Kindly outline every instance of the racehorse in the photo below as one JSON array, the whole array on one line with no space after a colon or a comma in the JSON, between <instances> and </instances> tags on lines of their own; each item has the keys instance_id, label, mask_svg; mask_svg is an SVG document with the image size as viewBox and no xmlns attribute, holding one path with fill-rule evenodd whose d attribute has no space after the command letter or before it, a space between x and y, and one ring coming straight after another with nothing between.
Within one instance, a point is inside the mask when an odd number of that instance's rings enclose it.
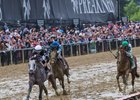
<instances>
[{"instance_id":1,"label":"racehorse","mask_svg":"<svg viewBox=\"0 0 140 100\"><path fill-rule=\"evenodd\" d=\"M57 95L58 95L57 89L54 77L52 76L54 75L50 75L46 74L44 66L40 63L41 62L35 59L37 58L30 58L29 61L28 65L29 69L29 87L28 91L27 100L29 100L30 95L33 85L38 85L39 87L39 100L42 100L42 92L44 89L46 96L47 94L47 100L48 98L48 92L44 84L44 83L47 79L51 82L52 86L54 89Z\"/></svg>"},{"instance_id":2,"label":"racehorse","mask_svg":"<svg viewBox=\"0 0 140 100\"><path fill-rule=\"evenodd\" d=\"M117 77L117 82L119 89L119 91L123 91L122 90L120 86L119 78L121 75L123 80L124 86L123 93L125 93L127 84L127 80L128 80L129 73L131 73L132 79L131 83L132 85L132 90L134 93L134 85L135 77L139 77L139 76L137 72L137 60L135 56L133 56L134 58L135 64L135 68L131 69L131 66L130 59L127 55L125 51L124 47L120 47L118 50L119 54L118 52L117 63L117 74L116 79Z\"/></svg>"},{"instance_id":3,"label":"racehorse","mask_svg":"<svg viewBox=\"0 0 140 100\"><path fill-rule=\"evenodd\" d=\"M52 68L52 71L56 80L57 77L59 81L61 86L62 86L63 90L63 94L66 95L67 95L67 93L65 89L64 82L64 75L68 76L67 77L67 81L70 85L69 76L69 66L66 60L64 59L66 63L67 67L67 69L64 69L65 66L64 65L61 60L57 58L58 54L57 53L57 49L54 49L54 50L50 52L50 64Z\"/></svg>"}]
</instances>

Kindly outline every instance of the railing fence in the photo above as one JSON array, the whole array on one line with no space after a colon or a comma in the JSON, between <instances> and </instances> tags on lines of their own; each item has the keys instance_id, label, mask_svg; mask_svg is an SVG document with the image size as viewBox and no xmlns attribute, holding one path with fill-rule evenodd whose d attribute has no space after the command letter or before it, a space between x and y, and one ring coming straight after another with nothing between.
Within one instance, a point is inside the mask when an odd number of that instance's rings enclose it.
<instances>
[{"instance_id":1,"label":"railing fence","mask_svg":"<svg viewBox=\"0 0 140 100\"><path fill-rule=\"evenodd\" d=\"M64 57L77 56L89 54L93 53L104 52L111 50L115 50L118 49L119 45L121 44L122 40L114 39L112 40L105 40L99 41L88 43L75 44L67 45L63 45L62 54ZM24 48L26 49L21 49L6 51L1 51L0 54L0 66L3 66L13 64L26 63L31 55L33 50L33 48ZM132 44L132 47L136 47L140 46L140 39L131 39L127 40Z\"/></svg>"}]
</instances>

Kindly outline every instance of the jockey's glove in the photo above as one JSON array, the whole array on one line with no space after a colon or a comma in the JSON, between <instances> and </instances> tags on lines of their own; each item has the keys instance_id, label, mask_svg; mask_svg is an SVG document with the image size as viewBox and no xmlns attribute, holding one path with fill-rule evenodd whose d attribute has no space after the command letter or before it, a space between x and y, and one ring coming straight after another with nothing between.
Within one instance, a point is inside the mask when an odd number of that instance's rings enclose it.
<instances>
[{"instance_id":1,"label":"jockey's glove","mask_svg":"<svg viewBox=\"0 0 140 100\"><path fill-rule=\"evenodd\" d=\"M58 54L60 54L60 51L57 51Z\"/></svg>"}]
</instances>

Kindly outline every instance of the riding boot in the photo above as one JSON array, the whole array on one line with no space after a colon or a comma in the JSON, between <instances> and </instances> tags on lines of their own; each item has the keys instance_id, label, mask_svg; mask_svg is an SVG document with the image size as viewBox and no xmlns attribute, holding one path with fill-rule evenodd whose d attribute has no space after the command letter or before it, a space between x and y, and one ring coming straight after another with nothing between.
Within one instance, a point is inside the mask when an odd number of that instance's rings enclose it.
<instances>
[{"instance_id":1,"label":"riding boot","mask_svg":"<svg viewBox=\"0 0 140 100\"><path fill-rule=\"evenodd\" d=\"M66 65L62 59L63 58L59 58L60 61L63 65L63 70L64 70L67 68L65 67Z\"/></svg>"},{"instance_id":2,"label":"riding boot","mask_svg":"<svg viewBox=\"0 0 140 100\"><path fill-rule=\"evenodd\" d=\"M50 63L47 63L46 65L49 71L51 70L51 66Z\"/></svg>"},{"instance_id":3,"label":"riding boot","mask_svg":"<svg viewBox=\"0 0 140 100\"><path fill-rule=\"evenodd\" d=\"M65 63L64 58L62 58L62 61L64 65L64 70L68 69L67 68L66 61Z\"/></svg>"},{"instance_id":4,"label":"riding boot","mask_svg":"<svg viewBox=\"0 0 140 100\"><path fill-rule=\"evenodd\" d=\"M58 60L59 58L64 66L64 70L68 69L67 68L67 66L65 62L63 56L62 58L61 54L58 54Z\"/></svg>"}]
</instances>

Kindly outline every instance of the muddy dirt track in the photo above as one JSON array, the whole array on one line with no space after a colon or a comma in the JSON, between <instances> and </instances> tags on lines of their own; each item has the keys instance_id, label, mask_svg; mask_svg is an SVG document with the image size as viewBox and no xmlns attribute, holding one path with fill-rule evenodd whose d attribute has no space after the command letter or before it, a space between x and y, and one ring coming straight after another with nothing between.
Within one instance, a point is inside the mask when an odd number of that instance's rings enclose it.
<instances>
[{"instance_id":1,"label":"muddy dirt track","mask_svg":"<svg viewBox=\"0 0 140 100\"><path fill-rule=\"evenodd\" d=\"M119 98L123 96L123 94L122 93L118 91L118 89L116 81L116 61L110 52L103 52L105 53L101 53L72 57L66 58L70 66L70 70L71 78L70 76L71 83L69 87L66 81L65 82L66 88L69 94L70 95L64 96L63 95L57 96L55 95L54 91L50 85L49 87L47 82L45 82L45 85L48 89L49 95L49 99L52 100L114 100ZM17 65L13 65L2 67L0 67L0 100L25 100L26 98L28 87L28 73L27 64L21 64ZM38 100L38 93L39 91L37 86L34 86L31 95L31 100ZM140 74L140 48L134 48L133 51L134 55L136 56L138 60L138 65L139 66L138 70ZM140 79L136 79L135 90L135 91L139 91L140 89ZM127 93L128 95L131 91L131 82L129 78L129 80L127 89ZM62 94L62 90L59 84L57 84L60 93ZM45 100L45 95L43 92L43 100ZM115 51L112 52L115 53Z\"/></svg>"}]
</instances>

